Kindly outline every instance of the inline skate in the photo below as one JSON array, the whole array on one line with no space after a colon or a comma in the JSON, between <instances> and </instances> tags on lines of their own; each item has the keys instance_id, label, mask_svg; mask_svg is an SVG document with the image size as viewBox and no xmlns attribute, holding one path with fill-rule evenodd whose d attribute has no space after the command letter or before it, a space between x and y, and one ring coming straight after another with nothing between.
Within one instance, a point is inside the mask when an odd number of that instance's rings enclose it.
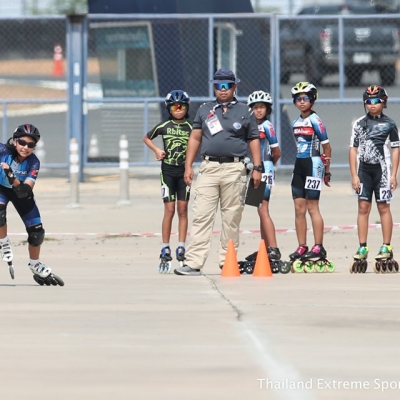
<instances>
[{"instance_id":1,"label":"inline skate","mask_svg":"<svg viewBox=\"0 0 400 400\"><path fill-rule=\"evenodd\" d=\"M304 245L299 245L295 252L291 253L289 256L289 261L286 262L290 265L290 268L293 273L296 272L304 272L304 267L301 263L297 263L297 262L304 254L308 252L308 246Z\"/></svg>"},{"instance_id":2,"label":"inline skate","mask_svg":"<svg viewBox=\"0 0 400 400\"><path fill-rule=\"evenodd\" d=\"M64 282L60 277L56 275L51 272L51 268L45 266L42 262L38 261L35 265L29 264L29 266L33 274L33 278L38 284L42 286L44 285L48 286L52 285L55 286L59 285L60 286L64 286Z\"/></svg>"},{"instance_id":3,"label":"inline skate","mask_svg":"<svg viewBox=\"0 0 400 400\"><path fill-rule=\"evenodd\" d=\"M179 267L183 267L184 266L184 262L186 258L185 256L185 252L186 252L184 247L182 246L178 246L176 250L176 259L179 263Z\"/></svg>"},{"instance_id":4,"label":"inline skate","mask_svg":"<svg viewBox=\"0 0 400 400\"><path fill-rule=\"evenodd\" d=\"M365 273L367 269L368 265L367 259L369 250L369 248L365 246L360 246L357 250L356 254L354 255L353 256L353 260L350 266L350 273Z\"/></svg>"},{"instance_id":5,"label":"inline skate","mask_svg":"<svg viewBox=\"0 0 400 400\"><path fill-rule=\"evenodd\" d=\"M268 247L268 256L272 273L276 274L280 272L284 274L290 272L290 265L289 265L281 260L281 254L278 248L272 247ZM256 263L257 257L258 252L254 252L245 258L245 261L239 261L239 270L242 275L244 273L251 274L254 272L254 268Z\"/></svg>"},{"instance_id":6,"label":"inline skate","mask_svg":"<svg viewBox=\"0 0 400 400\"><path fill-rule=\"evenodd\" d=\"M2 260L7 262L10 275L13 280L14 278L14 270L13 261L13 254L10 240L1 244L0 247L1 254Z\"/></svg>"},{"instance_id":7,"label":"inline skate","mask_svg":"<svg viewBox=\"0 0 400 400\"><path fill-rule=\"evenodd\" d=\"M326 257L327 253L323 246L318 245L314 245L311 250L307 252L303 252L300 258L295 261L292 266L292 272L304 272L309 273L316 272L320 273L325 271L331 273L335 270L335 265L330 261Z\"/></svg>"},{"instance_id":8,"label":"inline skate","mask_svg":"<svg viewBox=\"0 0 400 400\"><path fill-rule=\"evenodd\" d=\"M162 248L160 256L159 273L162 274L166 274L170 272L172 267L172 260L170 247L166 247Z\"/></svg>"},{"instance_id":9,"label":"inline skate","mask_svg":"<svg viewBox=\"0 0 400 400\"><path fill-rule=\"evenodd\" d=\"M399 267L398 262L393 259L393 250L391 246L383 244L380 248L378 255L375 258L374 269L375 273L390 273L394 272L395 273L399 272Z\"/></svg>"}]
</instances>

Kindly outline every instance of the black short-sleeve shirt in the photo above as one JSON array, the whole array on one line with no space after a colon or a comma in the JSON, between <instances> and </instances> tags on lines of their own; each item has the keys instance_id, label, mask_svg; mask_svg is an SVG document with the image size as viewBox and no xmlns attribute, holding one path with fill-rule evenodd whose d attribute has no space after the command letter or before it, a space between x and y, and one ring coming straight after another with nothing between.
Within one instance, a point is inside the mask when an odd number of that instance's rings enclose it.
<instances>
[{"instance_id":1,"label":"black short-sleeve shirt","mask_svg":"<svg viewBox=\"0 0 400 400\"><path fill-rule=\"evenodd\" d=\"M234 102L228 105L228 110L224 113L222 107L213 108L219 104L215 101L202 104L196 114L193 124L193 129L202 129L202 138L200 152L202 156L207 155L213 157L244 157L247 153L247 141L256 139L259 140L259 135L258 126L255 118L248 106L243 103L238 102ZM209 117L213 110L219 121L222 127L222 131L212 135L206 123L207 118Z\"/></svg>"}]
</instances>

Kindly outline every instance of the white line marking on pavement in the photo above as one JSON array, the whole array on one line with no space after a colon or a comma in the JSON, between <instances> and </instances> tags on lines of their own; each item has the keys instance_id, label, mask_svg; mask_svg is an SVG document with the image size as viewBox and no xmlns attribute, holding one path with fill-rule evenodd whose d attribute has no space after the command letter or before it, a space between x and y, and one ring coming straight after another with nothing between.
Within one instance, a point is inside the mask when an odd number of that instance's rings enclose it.
<instances>
[{"instance_id":1,"label":"white line marking on pavement","mask_svg":"<svg viewBox=\"0 0 400 400\"><path fill-rule=\"evenodd\" d=\"M264 334L262 342L253 331L255 330L248 328L246 323L238 321L237 323L243 326L240 327L250 340L253 345L256 352L254 356L263 368L266 376L257 378L257 383L262 391L273 391L273 396L286 400L316 400L316 398L312 392L312 389L302 389L302 385L307 381L310 381L311 378L303 379L295 368L276 359L268 349L273 347L268 344ZM300 387L297 389L290 389L290 384L294 385L294 387ZM271 388L274 384L278 385L276 389ZM269 388L266 387L267 383L270 384Z\"/></svg>"}]
</instances>

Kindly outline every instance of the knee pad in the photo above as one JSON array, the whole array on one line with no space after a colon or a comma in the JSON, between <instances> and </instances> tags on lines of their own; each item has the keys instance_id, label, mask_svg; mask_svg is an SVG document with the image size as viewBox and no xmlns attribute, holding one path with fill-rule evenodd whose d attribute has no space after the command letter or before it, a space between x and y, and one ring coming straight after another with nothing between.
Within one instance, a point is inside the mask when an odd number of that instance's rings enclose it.
<instances>
[{"instance_id":1,"label":"knee pad","mask_svg":"<svg viewBox=\"0 0 400 400\"><path fill-rule=\"evenodd\" d=\"M39 246L43 243L45 235L45 231L43 228L42 224L38 224L38 225L31 226L27 228L28 238L28 243L33 246Z\"/></svg>"},{"instance_id":2,"label":"knee pad","mask_svg":"<svg viewBox=\"0 0 400 400\"><path fill-rule=\"evenodd\" d=\"M4 204L0 204L0 227L1 227L5 225L7 220L6 219L6 205Z\"/></svg>"}]
</instances>

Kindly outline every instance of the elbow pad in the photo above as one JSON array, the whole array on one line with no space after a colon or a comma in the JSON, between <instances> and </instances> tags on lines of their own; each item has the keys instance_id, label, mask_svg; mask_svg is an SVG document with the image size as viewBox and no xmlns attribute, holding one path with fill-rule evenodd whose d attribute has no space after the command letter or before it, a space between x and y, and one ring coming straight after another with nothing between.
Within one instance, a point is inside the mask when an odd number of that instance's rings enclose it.
<instances>
[{"instance_id":1,"label":"elbow pad","mask_svg":"<svg viewBox=\"0 0 400 400\"><path fill-rule=\"evenodd\" d=\"M32 189L29 185L22 183L20 183L20 184L14 187L13 188L13 189L16 194L18 198L23 199L29 199L33 197L33 193Z\"/></svg>"}]
</instances>

